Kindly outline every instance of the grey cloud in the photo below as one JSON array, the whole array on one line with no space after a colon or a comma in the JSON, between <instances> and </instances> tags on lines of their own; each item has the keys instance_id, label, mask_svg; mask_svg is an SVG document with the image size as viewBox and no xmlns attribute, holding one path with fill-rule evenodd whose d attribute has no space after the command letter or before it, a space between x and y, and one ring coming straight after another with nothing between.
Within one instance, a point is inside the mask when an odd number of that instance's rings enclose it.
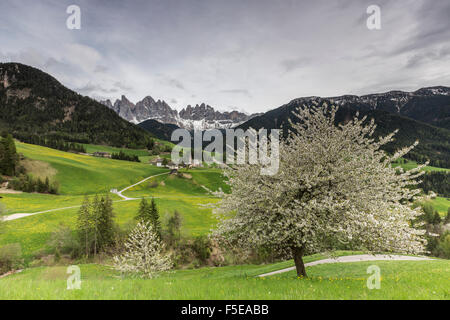
<instances>
[{"instance_id":1,"label":"grey cloud","mask_svg":"<svg viewBox=\"0 0 450 320\"><path fill-rule=\"evenodd\" d=\"M286 59L281 61L280 63L283 68L286 72L289 72L302 67L307 66L309 59L302 57L298 57L300 58L290 59Z\"/></svg>"},{"instance_id":2,"label":"grey cloud","mask_svg":"<svg viewBox=\"0 0 450 320\"><path fill-rule=\"evenodd\" d=\"M409 57L405 66L407 68L414 68L422 64L436 60L439 61L439 60L450 59L450 46L447 46L435 51L433 51L429 50L418 53L415 54Z\"/></svg>"},{"instance_id":3,"label":"grey cloud","mask_svg":"<svg viewBox=\"0 0 450 320\"><path fill-rule=\"evenodd\" d=\"M124 92L131 91L132 91L132 87L124 84L118 81L117 81L113 84L114 86L114 87Z\"/></svg>"},{"instance_id":4,"label":"grey cloud","mask_svg":"<svg viewBox=\"0 0 450 320\"><path fill-rule=\"evenodd\" d=\"M167 85L174 87L178 89L183 90L186 88L184 86L179 80L175 79L168 79L167 83L169 84Z\"/></svg>"},{"instance_id":5,"label":"grey cloud","mask_svg":"<svg viewBox=\"0 0 450 320\"><path fill-rule=\"evenodd\" d=\"M446 0L376 0L382 11L382 30L370 32L364 24L367 18L366 9L371 1L349 0L331 1L286 0L282 1L264 0L166 0L106 1L76 0L82 11L82 30L72 31L65 28L66 8L70 1L42 0L1 0L0 5L0 38L2 42L0 60L15 61L35 66L49 73L67 86L94 97L124 94L135 102L147 95L169 101L175 97L180 105L193 104L206 100L210 105L243 108L249 113L279 106L296 97L314 95L331 96L348 93L362 94L385 89L415 89L422 84L427 86L431 79L441 85L450 85L450 75L445 68L448 64L450 43L450 2Z\"/></svg>"},{"instance_id":6,"label":"grey cloud","mask_svg":"<svg viewBox=\"0 0 450 320\"><path fill-rule=\"evenodd\" d=\"M101 65L97 65L94 71L96 73L106 73L109 69L108 67Z\"/></svg>"},{"instance_id":7,"label":"grey cloud","mask_svg":"<svg viewBox=\"0 0 450 320\"><path fill-rule=\"evenodd\" d=\"M98 93L106 94L119 92L120 91L115 88L107 88L100 86L102 85L94 84L89 82L85 85L79 88L75 89L78 93L85 95L93 95L98 96Z\"/></svg>"},{"instance_id":8,"label":"grey cloud","mask_svg":"<svg viewBox=\"0 0 450 320\"><path fill-rule=\"evenodd\" d=\"M412 50L425 48L450 41L450 1L421 1L422 5L417 7L417 9L413 12L415 28L411 36L406 43L400 46L393 51L394 54L401 54ZM403 9L408 10L409 6Z\"/></svg>"},{"instance_id":9,"label":"grey cloud","mask_svg":"<svg viewBox=\"0 0 450 320\"><path fill-rule=\"evenodd\" d=\"M245 89L230 89L226 90L221 90L220 92L228 94L234 94L243 95L249 97L251 97L249 90Z\"/></svg>"}]
</instances>

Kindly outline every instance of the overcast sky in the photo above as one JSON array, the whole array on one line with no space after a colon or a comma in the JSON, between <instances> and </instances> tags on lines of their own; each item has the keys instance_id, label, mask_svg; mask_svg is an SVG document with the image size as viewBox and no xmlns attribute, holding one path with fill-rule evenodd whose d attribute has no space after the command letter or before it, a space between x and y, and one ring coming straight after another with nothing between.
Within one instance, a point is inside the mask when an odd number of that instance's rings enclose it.
<instances>
[{"instance_id":1,"label":"overcast sky","mask_svg":"<svg viewBox=\"0 0 450 320\"><path fill-rule=\"evenodd\" d=\"M363 94L396 90L412 91L425 86L443 85L450 86L450 0L444 0L353 0L332 1L270 0L144 0L140 1L86 0L0 0L0 62L14 61L34 66L49 73L71 89L94 98L119 98L123 93L134 103L148 95L156 99L163 99L178 110L189 104L207 103L221 110L237 109L249 113L272 109L301 96L330 96L346 94ZM73 3L81 8L81 30L70 30L66 27L67 7ZM366 23L368 6L374 4L381 8L381 30L368 30Z\"/></svg>"}]
</instances>

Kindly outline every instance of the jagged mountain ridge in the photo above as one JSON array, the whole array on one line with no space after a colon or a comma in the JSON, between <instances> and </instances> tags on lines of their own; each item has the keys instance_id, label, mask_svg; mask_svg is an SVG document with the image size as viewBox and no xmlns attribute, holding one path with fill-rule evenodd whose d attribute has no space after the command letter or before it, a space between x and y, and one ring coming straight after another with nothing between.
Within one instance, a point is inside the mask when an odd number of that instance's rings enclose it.
<instances>
[{"instance_id":1,"label":"jagged mountain ridge","mask_svg":"<svg viewBox=\"0 0 450 320\"><path fill-rule=\"evenodd\" d=\"M225 112L221 112L216 110L212 107L204 103L193 106L189 105L179 112L171 108L164 100L155 100L150 95L135 104L131 102L123 95L120 100L118 99L113 103L109 100L99 101L116 112L123 118L136 124L141 123L147 120L156 120L162 123L171 124L188 129L203 130L217 128L221 129L234 127L249 120L254 117L261 114L256 114L248 115L242 112L237 111Z\"/></svg>"}]
</instances>

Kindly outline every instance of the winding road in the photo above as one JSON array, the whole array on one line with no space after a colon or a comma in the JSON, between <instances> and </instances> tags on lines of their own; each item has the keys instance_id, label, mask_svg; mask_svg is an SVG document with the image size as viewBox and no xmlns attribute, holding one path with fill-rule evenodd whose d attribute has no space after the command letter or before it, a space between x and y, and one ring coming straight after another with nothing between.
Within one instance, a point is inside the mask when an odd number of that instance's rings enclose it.
<instances>
[{"instance_id":1,"label":"winding road","mask_svg":"<svg viewBox=\"0 0 450 320\"><path fill-rule=\"evenodd\" d=\"M10 221L39 214L57 211L62 210L77 208L78 208L82 205L75 205L77 206L73 206L53 209L42 211L31 213L19 213L13 214L6 216L3 217L3 221ZM169 172L166 172L159 174L148 177L132 185L127 187L122 190L117 192L112 193L116 194L124 200L117 200L113 201L114 203L119 202L135 200L140 200L137 198L130 198L123 195L122 193L129 189L138 185L152 178L163 175L169 174Z\"/></svg>"},{"instance_id":2,"label":"winding road","mask_svg":"<svg viewBox=\"0 0 450 320\"><path fill-rule=\"evenodd\" d=\"M380 254L372 255L365 254L363 255L356 255L344 256L319 260L308 263L305 264L305 267L313 266L321 264L336 263L348 263L352 262L373 261L391 260L402 261L412 261L433 260L433 259L426 257L409 256L401 255L384 255ZM294 267L290 267L283 269L259 275L257 277L265 277L287 272L297 269Z\"/></svg>"},{"instance_id":3,"label":"winding road","mask_svg":"<svg viewBox=\"0 0 450 320\"><path fill-rule=\"evenodd\" d=\"M169 172L164 172L166 173L163 173L151 176L144 179L132 185L127 187L122 190L117 192L112 192L122 198L126 201L133 200L137 200L137 198L130 198L123 195L122 193L131 188L143 183L144 182L152 178L163 175L169 174Z\"/></svg>"}]
</instances>

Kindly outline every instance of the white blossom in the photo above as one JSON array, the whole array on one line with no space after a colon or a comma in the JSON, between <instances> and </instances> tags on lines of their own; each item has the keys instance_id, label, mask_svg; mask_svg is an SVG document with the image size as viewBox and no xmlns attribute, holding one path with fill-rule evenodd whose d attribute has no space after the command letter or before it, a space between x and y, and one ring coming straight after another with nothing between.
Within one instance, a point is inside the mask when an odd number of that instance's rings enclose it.
<instances>
[{"instance_id":1,"label":"white blossom","mask_svg":"<svg viewBox=\"0 0 450 320\"><path fill-rule=\"evenodd\" d=\"M423 251L425 242L422 236L424 231L413 228L411 222L423 213L420 208L413 209L411 205L421 192L415 186L424 164L408 171L393 167L390 163L406 154L416 145L399 150L393 155L389 155L379 148L393 140L394 133L375 139L373 135L376 126L373 120L366 122L366 116L359 120L358 116L344 124L335 125L336 106L315 106L300 108L294 114L301 121L291 124L289 135L280 145L280 167L278 173L272 176L259 175L260 165L245 164L225 170L232 193L222 195L222 199L215 212L221 220L214 235L243 247L270 246L280 249L302 248L302 252L330 251L339 244L345 244L350 248L374 252L418 253Z\"/></svg>"},{"instance_id":2,"label":"white blossom","mask_svg":"<svg viewBox=\"0 0 450 320\"><path fill-rule=\"evenodd\" d=\"M113 257L115 270L125 273L131 273L139 275L143 277L151 278L157 275L158 272L169 270L173 266L169 255L163 253L164 251L164 245L160 240L157 234L153 229L152 225L148 222L140 221L137 225L131 232L128 239L125 244L125 251L122 255Z\"/></svg>"}]
</instances>

